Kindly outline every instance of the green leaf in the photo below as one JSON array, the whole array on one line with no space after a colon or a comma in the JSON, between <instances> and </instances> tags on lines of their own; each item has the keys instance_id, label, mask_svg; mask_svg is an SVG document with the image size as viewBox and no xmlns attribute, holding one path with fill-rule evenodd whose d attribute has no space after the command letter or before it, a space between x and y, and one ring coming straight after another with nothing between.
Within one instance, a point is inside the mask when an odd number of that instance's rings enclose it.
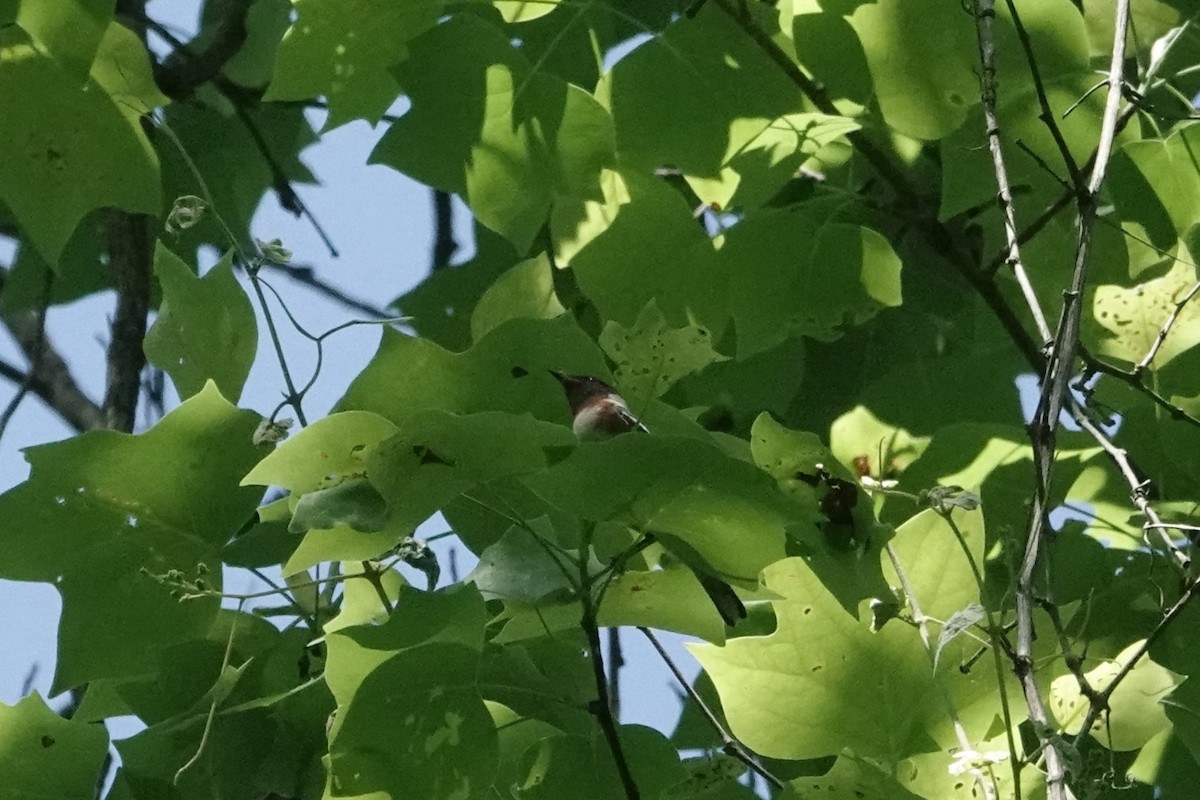
<instances>
[{"instance_id":1,"label":"green leaf","mask_svg":"<svg viewBox=\"0 0 1200 800\"><path fill-rule=\"evenodd\" d=\"M383 0L359 0L331 3L326 0L301 0L296 3L296 18L278 47L273 76L264 99L271 101L302 100L322 95L327 98L330 108L327 130L359 117L376 124L401 91L388 69L408 57L407 44L436 23L442 11L442 0L412 0L399 4Z\"/></svg>"},{"instance_id":2,"label":"green leaf","mask_svg":"<svg viewBox=\"0 0 1200 800\"><path fill-rule=\"evenodd\" d=\"M939 139L963 123L968 110L979 103L978 54L975 25L970 13L939 17L943 8L934 0L911 1L885 0L858 6L849 19L859 37L869 67L880 109L887 124L906 136L928 140ZM1067 0L1057 0L1021 9L1022 20L1030 35L1043 79L1050 84L1063 76L1087 70L1087 45L1081 13ZM997 71L1008 95L1029 86L1028 68L1014 30L1003 10L998 11L995 28ZM928 19L941 18L944 24L928 25Z\"/></svg>"},{"instance_id":3,"label":"green leaf","mask_svg":"<svg viewBox=\"0 0 1200 800\"><path fill-rule=\"evenodd\" d=\"M15 800L92 800L108 748L108 736L103 727L65 719L52 711L38 694L31 694L12 707L0 703L0 777L7 795Z\"/></svg>"},{"instance_id":4,"label":"green leaf","mask_svg":"<svg viewBox=\"0 0 1200 800\"><path fill-rule=\"evenodd\" d=\"M221 581L217 551L251 514L259 493L252 489L238 489L238 480L265 451L250 444L257 415L230 406L211 384L138 437L109 431L92 432L61 442L26 450L32 477L0 497L0 517L7 520L0 549L0 574L9 579L54 582L64 599L55 689L60 690L94 679L136 675L153 667L159 649L207 630L216 612L216 601L177 602L166 589L140 570L159 575L173 569L194 575L198 564L206 564L217 589Z\"/></svg>"},{"instance_id":5,"label":"green leaf","mask_svg":"<svg viewBox=\"0 0 1200 800\"><path fill-rule=\"evenodd\" d=\"M1096 354L1107 355L1130 364L1138 363L1145 357L1175 308L1197 281L1196 269L1183 261L1174 261L1165 273L1128 289L1110 285L1096 287L1093 295L1092 316L1097 335L1094 347ZM1174 359L1200 343L1200 306L1189 303L1182 308L1151 364L1154 369L1163 368Z\"/></svg>"},{"instance_id":6,"label":"green leaf","mask_svg":"<svg viewBox=\"0 0 1200 800\"><path fill-rule=\"evenodd\" d=\"M198 185L196 175L172 142L161 147L163 196L171 200L185 195L211 196L212 204L241 243L250 249L249 223L267 191L277 187L280 176L294 185L316 181L299 157L299 152L316 140L300 104L257 103L238 110L214 89L199 88L196 93L204 101L169 105L164 116L203 180L205 187ZM230 248L229 234L209 215L202 223L165 241L186 262L195 263L195 250L206 243L223 252ZM270 162L263 156L264 149L272 155Z\"/></svg>"},{"instance_id":7,"label":"green leaf","mask_svg":"<svg viewBox=\"0 0 1200 800\"><path fill-rule=\"evenodd\" d=\"M606 372L599 350L568 315L551 320L513 319L490 332L469 351L457 355L433 343L385 329L378 352L351 385L337 407L368 410L399 423L412 414L431 409L467 414L500 409L515 414L532 413L535 417L569 424L568 408L561 389L547 371L553 369L570 373L602 375ZM412 380L419 372L421 380Z\"/></svg>"},{"instance_id":8,"label":"green leaf","mask_svg":"<svg viewBox=\"0 0 1200 800\"><path fill-rule=\"evenodd\" d=\"M1113 199L1125 223L1136 223L1138 233L1161 251L1173 249L1176 243L1200 216L1200 201L1196 198L1200 189L1200 169L1195 160L1196 149L1200 144L1200 125L1193 123L1181 127L1164 138L1151 138L1127 143L1114 154L1112 186Z\"/></svg>"},{"instance_id":9,"label":"green leaf","mask_svg":"<svg viewBox=\"0 0 1200 800\"><path fill-rule=\"evenodd\" d=\"M452 499L476 486L507 477L540 470L576 443L575 435L563 426L542 422L529 416L492 412L469 415L456 415L433 410L414 415L405 420L399 433L382 443L369 455L367 469L370 480L388 502L392 523L409 531Z\"/></svg>"},{"instance_id":10,"label":"green leaf","mask_svg":"<svg viewBox=\"0 0 1200 800\"><path fill-rule=\"evenodd\" d=\"M517 264L497 278L480 297L471 315L471 335L476 342L490 331L509 319L520 318L551 319L560 315L565 311L555 292L551 265L545 253Z\"/></svg>"},{"instance_id":11,"label":"green leaf","mask_svg":"<svg viewBox=\"0 0 1200 800\"><path fill-rule=\"evenodd\" d=\"M712 244L677 191L658 179L628 170L612 176L610 203L589 203L586 222L578 231L571 225L556 227L556 246L561 264L569 263L583 293L595 304L602 317L630 325L653 298L668 319L682 322L690 314L715 333L723 330L727 317L728 288L726 275L717 271Z\"/></svg>"},{"instance_id":12,"label":"green leaf","mask_svg":"<svg viewBox=\"0 0 1200 800\"><path fill-rule=\"evenodd\" d=\"M756 586L759 570L784 556L785 529L801 522L800 509L779 493L768 477L743 461L728 456L716 446L702 441L657 435L624 435L605 442L581 444L569 457L544 472L532 475L524 481L540 497L561 509L598 522L616 517L630 523L633 527L672 537L686 549L675 548L674 553L686 561L693 556L721 577Z\"/></svg>"},{"instance_id":13,"label":"green leaf","mask_svg":"<svg viewBox=\"0 0 1200 800\"><path fill-rule=\"evenodd\" d=\"M705 5L695 14L681 15L662 35L648 41L616 64L597 90L612 112L617 132L617 144L623 162L646 171L671 164L687 176L710 180L722 175L722 171L781 116L804 111L802 95L762 49L740 29L736 20L718 7Z\"/></svg>"},{"instance_id":14,"label":"green leaf","mask_svg":"<svg viewBox=\"0 0 1200 800\"><path fill-rule=\"evenodd\" d=\"M877 763L850 755L842 755L827 773L819 777L805 777L792 780L782 796L782 800L802 800L816 796L833 800L854 800L868 797L872 800L920 800L919 796L910 792L901 785L895 777Z\"/></svg>"},{"instance_id":15,"label":"green leaf","mask_svg":"<svg viewBox=\"0 0 1200 800\"><path fill-rule=\"evenodd\" d=\"M587 92L534 69L501 32L474 17L460 16L436 27L412 43L412 56L395 71L412 100L413 108L390 128L371 155L371 162L386 164L423 183L462 196L480 222L510 240L520 254L526 253L558 198L600 199L599 172L615 163L613 123L602 106Z\"/></svg>"},{"instance_id":16,"label":"green leaf","mask_svg":"<svg viewBox=\"0 0 1200 800\"><path fill-rule=\"evenodd\" d=\"M387 503L367 479L360 478L347 480L333 486L305 493L296 503L289 532L304 533L314 529L327 529L342 524L361 532L372 532L381 530L387 520Z\"/></svg>"},{"instance_id":17,"label":"green leaf","mask_svg":"<svg viewBox=\"0 0 1200 800\"><path fill-rule=\"evenodd\" d=\"M626 795L621 783L609 748L598 731L589 737L563 736L547 738L528 750L523 761L526 775L517 787L521 797L531 800L556 800L567 797L577 800L606 800ZM662 797L661 793L686 777L677 754L662 735L650 728L629 725L619 729L625 756L640 792L646 797Z\"/></svg>"},{"instance_id":18,"label":"green leaf","mask_svg":"<svg viewBox=\"0 0 1200 800\"><path fill-rule=\"evenodd\" d=\"M848 614L801 559L791 558L768 567L763 574L766 586L782 598L774 602L778 627L771 635L734 639L721 648L710 645L688 645L718 689L732 733L757 753L774 758L800 759L836 754L847 748L861 755L891 762L934 748L934 739L950 744L954 740L927 656L914 630L894 622L875 634ZM989 678L958 675L943 665L937 676L955 691L974 681L983 681L989 696L993 690Z\"/></svg>"},{"instance_id":19,"label":"green leaf","mask_svg":"<svg viewBox=\"0 0 1200 800\"><path fill-rule=\"evenodd\" d=\"M1118 685L1109 699L1110 713L1096 720L1089 733L1108 748L1118 751L1135 750L1169 727L1164 698L1180 684L1181 678L1150 660L1143 658ZM1053 680L1047 704L1055 718L1067 733L1078 734L1089 704L1073 675L1063 675ZM1085 672L1089 684L1097 691L1104 691L1122 667L1129 662L1140 648L1142 642L1133 642L1113 659Z\"/></svg>"},{"instance_id":20,"label":"green leaf","mask_svg":"<svg viewBox=\"0 0 1200 800\"><path fill-rule=\"evenodd\" d=\"M820 224L801 207L783 210L765 210L749 216L729 231L716 259L728 282L730 311L737 330L739 359L773 347L788 338L801 334L826 341L837 339L846 325L858 325L874 316L883 307L901 305L900 261L882 235L859 226L836 223Z\"/></svg>"},{"instance_id":21,"label":"green leaf","mask_svg":"<svg viewBox=\"0 0 1200 800\"><path fill-rule=\"evenodd\" d=\"M725 159L716 178L687 174L687 182L702 202L718 211L733 207L753 209L766 204L804 167L821 172L825 167L820 156L827 153L822 149L835 142L844 142L846 135L862 127L850 118L816 113L786 114L773 121L755 137Z\"/></svg>"},{"instance_id":22,"label":"green leaf","mask_svg":"<svg viewBox=\"0 0 1200 800\"><path fill-rule=\"evenodd\" d=\"M144 44L137 34L125 26L114 22L106 30L91 70L91 79L109 95L114 103L136 130L141 130L143 116L154 110L170 103L170 99L160 91Z\"/></svg>"},{"instance_id":23,"label":"green leaf","mask_svg":"<svg viewBox=\"0 0 1200 800\"><path fill-rule=\"evenodd\" d=\"M157 160L143 131L102 88L102 84L81 85L39 52L15 26L0 31L0 104L8 110L0 119L0 200L6 204L47 263L55 264L72 233L88 211L104 207L115 207L134 212L158 213L161 196Z\"/></svg>"},{"instance_id":24,"label":"green leaf","mask_svg":"<svg viewBox=\"0 0 1200 800\"><path fill-rule=\"evenodd\" d=\"M691 635L717 644L725 642L725 624L714 604L707 596L692 570L677 563L660 570L648 571L626 571L610 584L604 594L598 617L598 623L603 626L642 626Z\"/></svg>"},{"instance_id":25,"label":"green leaf","mask_svg":"<svg viewBox=\"0 0 1200 800\"><path fill-rule=\"evenodd\" d=\"M712 363L727 359L714 350L710 331L694 323L679 327L670 326L652 299L639 315L634 327L626 328L616 321L607 323L599 338L599 343L617 365L617 382L628 396L642 400L660 396L680 379Z\"/></svg>"},{"instance_id":26,"label":"green leaf","mask_svg":"<svg viewBox=\"0 0 1200 800\"><path fill-rule=\"evenodd\" d=\"M111 19L116 4L115 0L77 0L63 4L41 2L37 0L19 0L15 21L38 45L41 50L55 60L63 71L79 82L86 79Z\"/></svg>"},{"instance_id":27,"label":"green leaf","mask_svg":"<svg viewBox=\"0 0 1200 800\"><path fill-rule=\"evenodd\" d=\"M260 89L270 82L280 42L289 26L293 7L289 0L254 0L245 14L246 38L240 49L222 66L221 75L242 86ZM203 5L200 32L188 45L194 50L202 52L211 46L213 40L223 32L223 23L231 13L241 13L237 0L211 0Z\"/></svg>"},{"instance_id":28,"label":"green leaf","mask_svg":"<svg viewBox=\"0 0 1200 800\"><path fill-rule=\"evenodd\" d=\"M204 277L198 277L179 259L159 242L155 251L155 272L163 291L159 313L145 340L144 346L148 361L169 373L181 397L186 399L201 390L208 380L214 381L223 394L236 400L240 395L257 350L257 326L254 310L232 271L232 252L228 253Z\"/></svg>"},{"instance_id":29,"label":"green leaf","mask_svg":"<svg viewBox=\"0 0 1200 800\"><path fill-rule=\"evenodd\" d=\"M385 791L396 797L414 796L433 798L467 797L491 784L497 765L497 732L476 686L485 617L482 597L470 586L427 594L403 588L392 617L382 627L350 627L328 637L329 655L326 678L340 708L330 732L331 783L336 793L351 795Z\"/></svg>"},{"instance_id":30,"label":"green leaf","mask_svg":"<svg viewBox=\"0 0 1200 800\"><path fill-rule=\"evenodd\" d=\"M536 605L543 597L570 588L563 571L575 569L573 564L563 562L559 556L543 549L527 529L514 526L497 542L485 550L480 556L479 563L464 580L474 584L486 599L512 600ZM554 540L553 531L545 532L544 520L533 520L529 524L543 540Z\"/></svg>"}]
</instances>

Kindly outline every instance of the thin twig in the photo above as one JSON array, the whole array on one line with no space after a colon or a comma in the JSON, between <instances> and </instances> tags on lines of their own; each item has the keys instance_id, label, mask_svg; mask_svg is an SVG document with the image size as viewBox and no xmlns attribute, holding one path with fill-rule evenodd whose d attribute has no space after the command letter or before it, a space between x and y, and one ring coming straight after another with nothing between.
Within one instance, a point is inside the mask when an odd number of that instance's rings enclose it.
<instances>
[{"instance_id":1,"label":"thin twig","mask_svg":"<svg viewBox=\"0 0 1200 800\"><path fill-rule=\"evenodd\" d=\"M453 223L453 206L451 194L434 188L433 193L434 217L434 239L431 266L431 271L437 271L449 266L458 246L454 236Z\"/></svg>"},{"instance_id":2,"label":"thin twig","mask_svg":"<svg viewBox=\"0 0 1200 800\"><path fill-rule=\"evenodd\" d=\"M608 693L614 716L619 720L621 707L620 692L620 670L626 665L621 644L619 627L608 627L606 631L607 644L608 680Z\"/></svg>"},{"instance_id":3,"label":"thin twig","mask_svg":"<svg viewBox=\"0 0 1200 800\"><path fill-rule=\"evenodd\" d=\"M1044 555L1044 537L1051 505L1050 489L1056 449L1056 436L1062 410L1069 402L1068 382L1072 372L1079 341L1080 316L1099 192L1106 173L1120 113L1124 53L1129 14L1129 0L1117 0L1114 41L1108 80L1108 91L1098 144L1088 183L1077 195L1077 242L1074 269L1042 380L1042 388L1030 433L1037 481L1031 511L1028 537L1017 581L1016 599L1017 617L1016 671L1023 687L1029 712L1045 756L1047 800L1065 800L1072 795L1067 785L1066 761L1062 743L1050 733L1049 717L1033 671L1033 615L1035 604L1034 572Z\"/></svg>"},{"instance_id":4,"label":"thin twig","mask_svg":"<svg viewBox=\"0 0 1200 800\"><path fill-rule=\"evenodd\" d=\"M389 617L393 611L393 606L380 577L381 573L370 561L363 560L361 563L363 570L362 576L372 585L384 609Z\"/></svg>"},{"instance_id":5,"label":"thin twig","mask_svg":"<svg viewBox=\"0 0 1200 800\"><path fill-rule=\"evenodd\" d=\"M1181 572L1186 572L1191 562L1190 557L1176 546L1167 533L1161 519L1149 502L1149 481L1141 478L1134 469L1125 450L1116 446L1108 435L1094 423L1078 405L1072 403L1071 414L1076 423L1094 439L1116 465L1129 486L1131 500L1145 520L1143 527L1144 531L1154 530L1158 532L1166 549Z\"/></svg>"},{"instance_id":6,"label":"thin twig","mask_svg":"<svg viewBox=\"0 0 1200 800\"><path fill-rule=\"evenodd\" d=\"M108 215L108 247L116 293L116 307L110 329L110 339L107 354L107 386L102 408L108 429L133 432L138 400L141 390L141 372L146 362L142 345L149 311L152 263L150 216L118 210L111 210Z\"/></svg>"},{"instance_id":7,"label":"thin twig","mask_svg":"<svg viewBox=\"0 0 1200 800\"><path fill-rule=\"evenodd\" d=\"M318 277L315 270L309 266L293 264L283 265L268 262L264 266L285 276L289 279L310 288L336 302L368 316L383 320L393 316L385 309L353 297L334 285Z\"/></svg>"},{"instance_id":8,"label":"thin twig","mask_svg":"<svg viewBox=\"0 0 1200 800\"><path fill-rule=\"evenodd\" d=\"M993 26L995 14L994 0L975 0L975 13L978 48L981 66L980 77L981 96L988 143L998 188L997 199L1003 219L1008 251L1005 260L1012 270L1044 345L1051 341L1051 332L1021 258L1019 239L1010 185L1000 139L1000 128L996 110L996 82L995 49ZM1071 167L1077 171L1072 160Z\"/></svg>"},{"instance_id":9,"label":"thin twig","mask_svg":"<svg viewBox=\"0 0 1200 800\"><path fill-rule=\"evenodd\" d=\"M1167 319L1159 330L1154 341L1144 357L1132 368L1132 373L1136 376L1148 368L1162 346L1184 307L1200 292L1200 281L1197 281L1188 291L1183 298L1175 302L1174 306Z\"/></svg>"},{"instance_id":10,"label":"thin twig","mask_svg":"<svg viewBox=\"0 0 1200 800\"><path fill-rule=\"evenodd\" d=\"M1170 624L1177 619L1186 607L1200 592L1200 577L1190 582L1180 596L1134 653L1118 671L1104 689L1100 691L1096 700L1090 703L1088 711L1076 739L1086 736L1098 717L1108 709L1108 702L1117 688L1132 671Z\"/></svg>"},{"instance_id":11,"label":"thin twig","mask_svg":"<svg viewBox=\"0 0 1200 800\"><path fill-rule=\"evenodd\" d=\"M1029 35L1022 22L1014 0L1005 0L1007 6L1027 61L1040 107L1039 117L1049 130L1067 170L1071 185L1078 186L1083 185L1082 174L1068 146L1056 121L1048 99Z\"/></svg>"},{"instance_id":12,"label":"thin twig","mask_svg":"<svg viewBox=\"0 0 1200 800\"><path fill-rule=\"evenodd\" d=\"M760 764L750 751L729 733L716 715L687 679L659 641L648 628L640 626L637 629L645 635L687 695L697 706L709 724L721 739L724 752L740 761L775 787L781 789L785 788L785 783Z\"/></svg>"},{"instance_id":13,"label":"thin twig","mask_svg":"<svg viewBox=\"0 0 1200 800\"><path fill-rule=\"evenodd\" d=\"M195 752L190 759L175 772L172 785L178 786L184 773L195 765L204 753L212 727L217 707L222 698L218 693L218 688L231 659L237 623L236 615L231 622L229 636L219 672L213 686L213 698L208 711L200 741ZM240 603L237 611L241 611Z\"/></svg>"},{"instance_id":14,"label":"thin twig","mask_svg":"<svg viewBox=\"0 0 1200 800\"><path fill-rule=\"evenodd\" d=\"M1005 628L996 617L995 612L985 604L985 584L983 572L962 531L954 520L952 510L942 509L937 512L947 524L959 545L971 570L988 624L988 633L993 660L1006 735L1006 741L1010 755L1010 764L1014 790L1013 798L1021 798L1021 779L1020 774L1022 766L1017 749L1011 707L1005 680L1006 674L1000 651L1011 652L1011 648L1005 636Z\"/></svg>"}]
</instances>

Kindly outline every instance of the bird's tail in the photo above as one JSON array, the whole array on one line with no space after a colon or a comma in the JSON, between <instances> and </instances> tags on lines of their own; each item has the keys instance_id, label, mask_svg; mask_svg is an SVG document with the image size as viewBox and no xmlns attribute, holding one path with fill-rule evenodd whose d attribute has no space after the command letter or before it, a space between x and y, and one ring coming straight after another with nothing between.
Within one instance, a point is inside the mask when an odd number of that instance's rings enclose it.
<instances>
[{"instance_id":1,"label":"bird's tail","mask_svg":"<svg viewBox=\"0 0 1200 800\"><path fill-rule=\"evenodd\" d=\"M697 574L702 586L714 604L727 625L733 626L740 620L746 618L747 614L745 606L729 584L714 576L703 574Z\"/></svg>"}]
</instances>

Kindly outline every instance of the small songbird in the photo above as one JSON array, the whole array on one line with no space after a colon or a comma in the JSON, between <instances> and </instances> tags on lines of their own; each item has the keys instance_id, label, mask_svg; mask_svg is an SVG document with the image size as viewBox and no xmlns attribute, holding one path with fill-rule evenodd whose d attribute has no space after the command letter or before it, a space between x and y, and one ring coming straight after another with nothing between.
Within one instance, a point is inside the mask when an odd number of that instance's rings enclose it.
<instances>
[{"instance_id":1,"label":"small songbird","mask_svg":"<svg viewBox=\"0 0 1200 800\"><path fill-rule=\"evenodd\" d=\"M647 428L636 418L625 401L611 386L595 377L566 374L552 370L551 373L563 387L573 416L572 430L582 439L593 440L608 439L618 434L633 431L648 432Z\"/></svg>"},{"instance_id":2,"label":"small songbird","mask_svg":"<svg viewBox=\"0 0 1200 800\"><path fill-rule=\"evenodd\" d=\"M616 390L600 379L591 376L571 375L551 370L552 374L563 387L573 418L572 429L581 440L604 440L623 433L633 432L648 433L648 429L633 413L626 402ZM727 624L732 626L747 615L745 606L729 584L717 577L689 564L706 592Z\"/></svg>"}]
</instances>

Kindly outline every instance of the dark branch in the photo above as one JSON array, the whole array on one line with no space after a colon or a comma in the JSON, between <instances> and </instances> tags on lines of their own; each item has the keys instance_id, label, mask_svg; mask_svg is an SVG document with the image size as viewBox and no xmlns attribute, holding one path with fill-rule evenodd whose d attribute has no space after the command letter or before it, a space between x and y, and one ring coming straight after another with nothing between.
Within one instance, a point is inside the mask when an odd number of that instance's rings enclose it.
<instances>
[{"instance_id":1,"label":"dark branch","mask_svg":"<svg viewBox=\"0 0 1200 800\"><path fill-rule=\"evenodd\" d=\"M458 246L454 237L453 224L453 210L452 199L449 193L434 189L433 193L434 209L434 240L431 269L435 271L449 266L452 258Z\"/></svg>"},{"instance_id":2,"label":"dark branch","mask_svg":"<svg viewBox=\"0 0 1200 800\"><path fill-rule=\"evenodd\" d=\"M37 312L29 311L0 317L32 366L32 378L29 382L29 389L76 431L104 428L104 416L100 408L80 389L63 358L49 341L43 341L39 357L34 358L39 327ZM29 379L29 374L9 364L0 362L0 375L19 386ZM6 274L0 270L0 291L4 286Z\"/></svg>"},{"instance_id":3,"label":"dark branch","mask_svg":"<svg viewBox=\"0 0 1200 800\"><path fill-rule=\"evenodd\" d=\"M106 428L132 433L141 387L141 372L146 363L142 343L145 335L150 298L152 263L150 216L114 210L109 212L108 231L108 246L117 299L107 356L107 387L103 406Z\"/></svg>"},{"instance_id":4,"label":"dark branch","mask_svg":"<svg viewBox=\"0 0 1200 800\"><path fill-rule=\"evenodd\" d=\"M142 25L150 28L169 42L176 50L164 63L155 69L156 82L164 94L174 99L181 99L190 95L196 88L218 77L226 64L244 45L247 38L246 16L254 0L229 0L226 13L217 25L208 47L201 51L192 50L154 21L147 18L143 11L137 21Z\"/></svg>"}]
</instances>

